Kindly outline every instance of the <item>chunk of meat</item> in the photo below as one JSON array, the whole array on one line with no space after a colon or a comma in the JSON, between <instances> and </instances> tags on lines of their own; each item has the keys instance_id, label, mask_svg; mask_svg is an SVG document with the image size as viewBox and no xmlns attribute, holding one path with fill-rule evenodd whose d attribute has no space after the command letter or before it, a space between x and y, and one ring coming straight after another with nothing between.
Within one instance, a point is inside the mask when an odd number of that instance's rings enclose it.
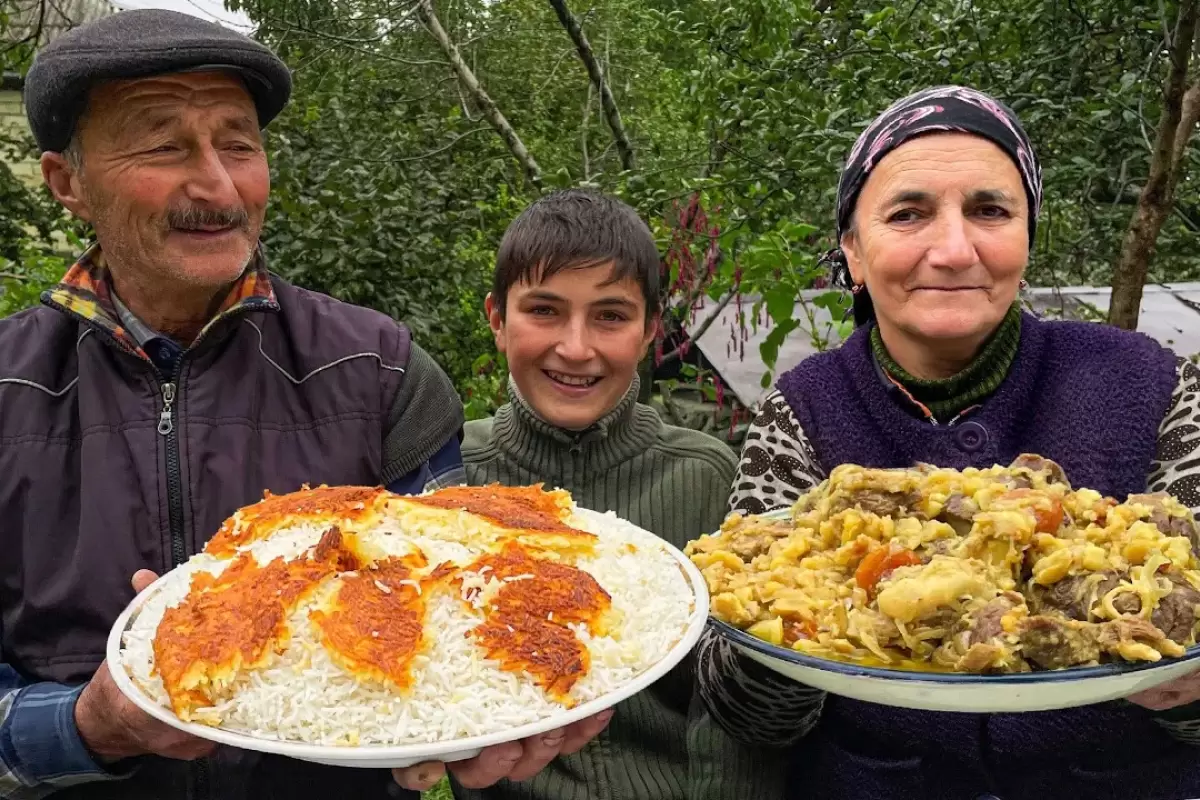
<instances>
[{"instance_id":1,"label":"chunk of meat","mask_svg":"<svg viewBox=\"0 0 1200 800\"><path fill-rule=\"evenodd\" d=\"M974 523L974 517L979 511L978 505L972 500L960 493L955 493L950 496L937 519L950 525L958 535L965 536L970 533Z\"/></svg>"},{"instance_id":2,"label":"chunk of meat","mask_svg":"<svg viewBox=\"0 0 1200 800\"><path fill-rule=\"evenodd\" d=\"M1068 618L1080 621L1087 621L1091 618L1089 613L1095 603L1127 577L1124 572L1108 571L1100 581L1089 579L1089 575L1068 576L1048 586L1031 584L1029 591L1033 610L1038 613L1056 612ZM1114 606L1120 614L1136 614L1140 611L1141 603L1137 595L1124 593L1114 598Z\"/></svg>"},{"instance_id":3,"label":"chunk of meat","mask_svg":"<svg viewBox=\"0 0 1200 800\"><path fill-rule=\"evenodd\" d=\"M1136 615L1141 611L1141 597L1131 592L1125 592L1116 596L1113 601L1113 606L1119 614ZM1096 593L1096 598L1102 598L1128 578L1127 573L1111 571L1106 573L1105 579L1097 584Z\"/></svg>"},{"instance_id":4,"label":"chunk of meat","mask_svg":"<svg viewBox=\"0 0 1200 800\"><path fill-rule=\"evenodd\" d=\"M744 531L739 531L732 536L729 544L728 549L744 561L749 562L759 555L767 553L772 545L780 539L785 538L794 531L790 524L778 525L761 524L747 527Z\"/></svg>"},{"instance_id":5,"label":"chunk of meat","mask_svg":"<svg viewBox=\"0 0 1200 800\"><path fill-rule=\"evenodd\" d=\"M1024 604L1023 597L1013 592L1007 592L990 601L982 608L974 614L970 621L968 644L972 645L987 643L1000 636L1003 632L1001 621L1004 615Z\"/></svg>"},{"instance_id":6,"label":"chunk of meat","mask_svg":"<svg viewBox=\"0 0 1200 800\"><path fill-rule=\"evenodd\" d=\"M1098 643L1106 652L1131 660L1158 661L1163 654L1175 657L1183 654L1184 648L1166 637L1162 631L1150 622L1140 617L1124 617L1096 626L1099 630Z\"/></svg>"},{"instance_id":7,"label":"chunk of meat","mask_svg":"<svg viewBox=\"0 0 1200 800\"><path fill-rule=\"evenodd\" d=\"M993 666L997 660L1001 659L1005 654L1004 648L990 644L975 643L971 645L965 654L955 665L956 671L977 672L982 672Z\"/></svg>"},{"instance_id":8,"label":"chunk of meat","mask_svg":"<svg viewBox=\"0 0 1200 800\"><path fill-rule=\"evenodd\" d=\"M1096 637L1096 626L1071 620L1043 615L1023 619L1018 629L1019 642L1025 659L1044 669L1059 669L1093 662L1099 659L1100 649Z\"/></svg>"},{"instance_id":9,"label":"chunk of meat","mask_svg":"<svg viewBox=\"0 0 1200 800\"><path fill-rule=\"evenodd\" d=\"M921 500L920 495L915 493L888 491L880 489L866 488L845 493L835 499L831 513L835 513L852 508L857 508L866 513L871 513L881 517L920 516L916 510Z\"/></svg>"},{"instance_id":10,"label":"chunk of meat","mask_svg":"<svg viewBox=\"0 0 1200 800\"><path fill-rule=\"evenodd\" d=\"M1161 493L1130 495L1127 502L1131 504L1142 504L1151 508L1151 522L1166 536L1180 536L1188 539L1194 553L1200 554L1200 525L1190 515L1180 516L1169 513L1165 505L1165 501L1170 500L1169 495Z\"/></svg>"},{"instance_id":11,"label":"chunk of meat","mask_svg":"<svg viewBox=\"0 0 1200 800\"><path fill-rule=\"evenodd\" d=\"M1200 592L1189 583L1176 571L1167 574L1173 585L1171 593L1160 599L1157 607L1151 615L1151 622L1162 631L1165 637L1181 644L1186 644L1191 638L1197 621L1196 611L1200 604Z\"/></svg>"},{"instance_id":12,"label":"chunk of meat","mask_svg":"<svg viewBox=\"0 0 1200 800\"><path fill-rule=\"evenodd\" d=\"M1034 473L1044 473L1048 482L1061 484L1070 489L1070 484L1062 467L1052 460L1034 454L1022 454L1015 459L1009 467L1014 470L1022 469Z\"/></svg>"}]
</instances>

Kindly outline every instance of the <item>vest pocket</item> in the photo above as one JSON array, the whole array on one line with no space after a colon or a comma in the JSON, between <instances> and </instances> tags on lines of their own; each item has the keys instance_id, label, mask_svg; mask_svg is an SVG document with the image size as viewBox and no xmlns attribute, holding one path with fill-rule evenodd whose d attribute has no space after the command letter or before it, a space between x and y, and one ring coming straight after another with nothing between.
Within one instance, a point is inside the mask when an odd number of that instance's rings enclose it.
<instances>
[{"instance_id":1,"label":"vest pocket","mask_svg":"<svg viewBox=\"0 0 1200 800\"><path fill-rule=\"evenodd\" d=\"M919 756L886 757L881 754L867 754L853 749L827 734L815 733L810 740L802 740L797 747L801 752L810 751L807 758L802 757L793 776L797 786L807 788L811 792L797 791L796 797L819 797L823 800L856 800L860 798L923 798L931 796L925 779L923 759Z\"/></svg>"}]
</instances>

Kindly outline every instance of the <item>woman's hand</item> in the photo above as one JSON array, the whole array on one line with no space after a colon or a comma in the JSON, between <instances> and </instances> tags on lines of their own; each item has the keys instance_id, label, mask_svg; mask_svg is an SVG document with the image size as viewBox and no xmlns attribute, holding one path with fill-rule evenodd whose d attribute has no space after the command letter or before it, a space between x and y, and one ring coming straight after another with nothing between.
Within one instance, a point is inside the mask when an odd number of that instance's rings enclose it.
<instances>
[{"instance_id":1,"label":"woman's hand","mask_svg":"<svg viewBox=\"0 0 1200 800\"><path fill-rule=\"evenodd\" d=\"M394 779L405 788L417 791L428 790L440 781L448 768L458 782L466 788L486 788L506 778L515 781L527 780L541 771L556 757L577 752L604 730L612 716L612 710L608 710L561 729L526 739L485 748L477 757L447 765L440 762L428 762L393 771Z\"/></svg>"},{"instance_id":2,"label":"woman's hand","mask_svg":"<svg viewBox=\"0 0 1200 800\"><path fill-rule=\"evenodd\" d=\"M1200 670L1178 679L1142 692L1133 695L1127 698L1131 702L1154 711L1163 711L1180 706L1186 705L1200 700Z\"/></svg>"}]
</instances>

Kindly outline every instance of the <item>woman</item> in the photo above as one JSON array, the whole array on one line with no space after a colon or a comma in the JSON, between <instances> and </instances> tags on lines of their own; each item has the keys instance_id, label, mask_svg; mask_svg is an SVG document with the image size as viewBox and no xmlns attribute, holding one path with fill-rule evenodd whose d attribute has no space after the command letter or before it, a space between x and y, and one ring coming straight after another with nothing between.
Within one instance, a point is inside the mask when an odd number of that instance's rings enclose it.
<instances>
[{"instance_id":1,"label":"woman","mask_svg":"<svg viewBox=\"0 0 1200 800\"><path fill-rule=\"evenodd\" d=\"M1014 114L985 94L959 87L941 87L914 94L890 107L858 138L840 180L837 215L840 248L829 255L839 281L853 291L857 331L838 349L807 360L781 378L748 435L731 501L733 510L752 514L792 503L842 462L896 468L923 462L957 468L1010 463L1019 453L1037 453L1062 464L1071 483L1122 498L1148 489L1171 492L1192 508L1200 507L1199 371L1143 335L1092 324L1041 321L1018 310L1017 298L1034 237L1041 195L1040 170L1031 146ZM794 684L736 655L719 639L707 638L699 650L701 692L711 716L739 739L754 746L783 747L799 742L790 756L789 795L796 798L1038 799L1063 797L1153 800L1200 796L1200 706L1194 678L1126 700L1064 711L989 715L918 712L853 701Z\"/></svg>"}]
</instances>

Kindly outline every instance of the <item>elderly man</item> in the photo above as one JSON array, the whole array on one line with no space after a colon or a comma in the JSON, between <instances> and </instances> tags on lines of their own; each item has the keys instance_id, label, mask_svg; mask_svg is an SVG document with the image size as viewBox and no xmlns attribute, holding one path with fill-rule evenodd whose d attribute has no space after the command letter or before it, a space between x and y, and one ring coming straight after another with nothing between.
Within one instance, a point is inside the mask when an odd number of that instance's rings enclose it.
<instances>
[{"instance_id":1,"label":"elderly man","mask_svg":"<svg viewBox=\"0 0 1200 800\"><path fill-rule=\"evenodd\" d=\"M39 307L0 322L0 768L0 797L137 798L387 798L407 795L386 771L339 769L209 745L152 720L119 694L103 661L107 631L135 590L196 552L234 509L259 499L264 489L290 492L303 483L384 484L404 492L461 477L461 406L446 376L396 321L292 286L269 273L259 242L270 186L260 130L285 106L291 87L288 69L267 48L221 27L170 11L130 11L78 28L43 49L27 77L26 101L46 183L62 205L94 227L97 240ZM608 720L596 717L564 731L494 748L452 768L461 783L482 787L503 778L527 779L558 754L581 748ZM426 788L443 773L441 765L427 763L395 774L408 789Z\"/></svg>"}]
</instances>

